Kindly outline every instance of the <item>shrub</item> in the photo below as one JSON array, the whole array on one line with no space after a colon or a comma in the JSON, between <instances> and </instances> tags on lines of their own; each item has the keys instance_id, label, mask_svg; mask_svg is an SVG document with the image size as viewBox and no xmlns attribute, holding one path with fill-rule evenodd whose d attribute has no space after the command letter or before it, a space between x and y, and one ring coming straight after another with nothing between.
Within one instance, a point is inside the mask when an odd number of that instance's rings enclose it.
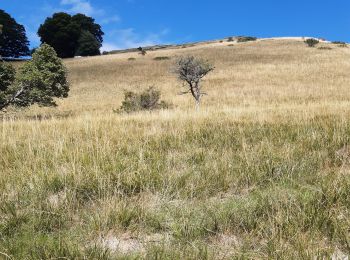
<instances>
[{"instance_id":1,"label":"shrub","mask_svg":"<svg viewBox=\"0 0 350 260\"><path fill-rule=\"evenodd\" d=\"M169 60L172 58L165 56L158 56L160 57L155 57L154 60L159 61L165 60Z\"/></svg>"},{"instance_id":2,"label":"shrub","mask_svg":"<svg viewBox=\"0 0 350 260\"><path fill-rule=\"evenodd\" d=\"M229 37L227 41L229 42L233 42L234 40L234 38L233 37Z\"/></svg>"},{"instance_id":3,"label":"shrub","mask_svg":"<svg viewBox=\"0 0 350 260\"><path fill-rule=\"evenodd\" d=\"M310 39L305 40L305 42L308 46L309 47L315 47L318 43L319 45L319 40L312 38L308 38Z\"/></svg>"},{"instance_id":4,"label":"shrub","mask_svg":"<svg viewBox=\"0 0 350 260\"><path fill-rule=\"evenodd\" d=\"M128 61L135 61L137 59L135 58L132 57L128 58Z\"/></svg>"},{"instance_id":5,"label":"shrub","mask_svg":"<svg viewBox=\"0 0 350 260\"><path fill-rule=\"evenodd\" d=\"M346 44L341 44L337 45L338 47L347 48L349 46Z\"/></svg>"},{"instance_id":6,"label":"shrub","mask_svg":"<svg viewBox=\"0 0 350 260\"><path fill-rule=\"evenodd\" d=\"M344 48L348 47L347 43L346 42L338 41L333 41L332 43L337 45L339 47L344 47L342 48L346 47Z\"/></svg>"},{"instance_id":7,"label":"shrub","mask_svg":"<svg viewBox=\"0 0 350 260\"><path fill-rule=\"evenodd\" d=\"M332 50L332 48L327 46L321 46L323 47L319 47L318 49L323 50Z\"/></svg>"},{"instance_id":8,"label":"shrub","mask_svg":"<svg viewBox=\"0 0 350 260\"><path fill-rule=\"evenodd\" d=\"M241 36L237 37L237 42L243 42L256 41L257 39L256 37L246 36Z\"/></svg>"},{"instance_id":9,"label":"shrub","mask_svg":"<svg viewBox=\"0 0 350 260\"><path fill-rule=\"evenodd\" d=\"M335 44L342 45L346 44L346 42L340 41L334 41L331 43Z\"/></svg>"},{"instance_id":10,"label":"shrub","mask_svg":"<svg viewBox=\"0 0 350 260\"><path fill-rule=\"evenodd\" d=\"M160 99L161 94L159 90L158 90L153 87L150 87L144 91L140 93L136 93L131 91L126 91L124 94L124 100L122 103L122 105L118 111L119 112L124 112L129 113L138 111L142 111L146 110L150 111L160 109L166 109L171 107L169 104L164 101L159 101Z\"/></svg>"}]
</instances>

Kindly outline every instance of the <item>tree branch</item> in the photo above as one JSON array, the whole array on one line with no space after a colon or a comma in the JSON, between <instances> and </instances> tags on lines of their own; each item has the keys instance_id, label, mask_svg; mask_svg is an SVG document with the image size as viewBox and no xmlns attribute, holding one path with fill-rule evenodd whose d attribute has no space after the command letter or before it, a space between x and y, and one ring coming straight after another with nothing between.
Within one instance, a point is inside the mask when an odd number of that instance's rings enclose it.
<instances>
[{"instance_id":1,"label":"tree branch","mask_svg":"<svg viewBox=\"0 0 350 260\"><path fill-rule=\"evenodd\" d=\"M1 104L0 105L0 111L7 107L8 106L14 103L21 94L25 91L26 88L27 87L22 84L21 83L21 87L17 92L13 94L11 98L8 99L5 103Z\"/></svg>"}]
</instances>

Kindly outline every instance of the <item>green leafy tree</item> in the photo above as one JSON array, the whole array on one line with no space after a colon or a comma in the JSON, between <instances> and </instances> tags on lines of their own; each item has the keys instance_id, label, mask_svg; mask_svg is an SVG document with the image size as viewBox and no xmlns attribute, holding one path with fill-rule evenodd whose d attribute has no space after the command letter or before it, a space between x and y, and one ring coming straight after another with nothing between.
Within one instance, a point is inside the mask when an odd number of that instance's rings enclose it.
<instances>
[{"instance_id":1,"label":"green leafy tree","mask_svg":"<svg viewBox=\"0 0 350 260\"><path fill-rule=\"evenodd\" d=\"M0 108L8 102L9 96L10 87L11 87L15 79L15 70L11 65L6 63L2 61L0 61Z\"/></svg>"},{"instance_id":2,"label":"green leafy tree","mask_svg":"<svg viewBox=\"0 0 350 260\"><path fill-rule=\"evenodd\" d=\"M103 32L100 25L96 24L93 18L80 14L72 16L66 13L60 12L62 13L55 13L53 16L46 19L44 24L40 25L38 32L42 43L46 43L53 47L57 53L59 57L63 58L74 57L78 50L82 42L85 44L83 39L86 39L86 32L89 32L95 39L93 46L96 49L93 51L94 55L99 54L99 50L102 45L104 32ZM92 48L90 46L90 54Z\"/></svg>"},{"instance_id":3,"label":"green leafy tree","mask_svg":"<svg viewBox=\"0 0 350 260\"><path fill-rule=\"evenodd\" d=\"M100 44L96 39L91 33L87 31L83 31L78 41L78 48L75 55L80 56L91 56L100 55Z\"/></svg>"},{"instance_id":4,"label":"green leafy tree","mask_svg":"<svg viewBox=\"0 0 350 260\"><path fill-rule=\"evenodd\" d=\"M86 31L91 33L100 44L102 45L104 32L102 30L100 25L96 23L94 19L83 14L77 14L73 16L72 17L72 22L78 25L82 32Z\"/></svg>"},{"instance_id":5,"label":"green leafy tree","mask_svg":"<svg viewBox=\"0 0 350 260\"><path fill-rule=\"evenodd\" d=\"M16 80L14 82L14 75L13 70L7 64L3 63L0 66L0 74L1 70L5 71L3 78L9 79L0 91L0 110L12 105L26 107L34 104L38 104L41 106L55 106L56 104L53 98L67 98L69 90L69 85L67 81L67 72L61 60L57 56L53 48L46 44L44 44L36 50L31 61L26 63L19 72Z\"/></svg>"},{"instance_id":6,"label":"green leafy tree","mask_svg":"<svg viewBox=\"0 0 350 260\"><path fill-rule=\"evenodd\" d=\"M0 37L0 56L7 57L15 57L26 56L30 54L29 49L29 44L24 26L17 23L16 20L3 10L0 10L0 21L2 34L1 32Z\"/></svg>"}]
</instances>

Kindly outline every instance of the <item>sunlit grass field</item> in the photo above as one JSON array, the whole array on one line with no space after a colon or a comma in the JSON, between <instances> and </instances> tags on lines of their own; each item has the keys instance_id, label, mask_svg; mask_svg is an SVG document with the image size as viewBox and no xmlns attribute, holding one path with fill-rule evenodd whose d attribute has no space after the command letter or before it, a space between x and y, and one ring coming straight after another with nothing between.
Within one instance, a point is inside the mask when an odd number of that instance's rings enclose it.
<instances>
[{"instance_id":1,"label":"sunlit grass field","mask_svg":"<svg viewBox=\"0 0 350 260\"><path fill-rule=\"evenodd\" d=\"M130 53L66 60L71 86L70 98L58 101L56 109L35 107L21 111L11 109L2 116L0 126L0 259L255 259L306 259L344 257L350 253L350 49L327 43L319 44L333 49L308 48L301 39L270 39L232 45L228 42L203 44L192 47L149 52L146 56ZM208 94L204 97L200 110L196 111L191 96L179 95L182 85L171 72L176 57L188 54L208 59L216 68L205 80L203 86ZM120 107L125 89L139 91L152 85L162 91L162 99L173 104L174 108L160 111L121 114L113 112ZM168 56L171 60L155 61L155 57Z\"/></svg>"}]
</instances>

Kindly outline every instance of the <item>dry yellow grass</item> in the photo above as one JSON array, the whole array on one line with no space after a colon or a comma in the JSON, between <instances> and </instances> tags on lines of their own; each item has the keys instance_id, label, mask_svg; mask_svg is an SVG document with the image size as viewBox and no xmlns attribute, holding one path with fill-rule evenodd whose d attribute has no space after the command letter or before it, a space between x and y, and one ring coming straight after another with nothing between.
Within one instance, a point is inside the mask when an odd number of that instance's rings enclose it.
<instances>
[{"instance_id":1,"label":"dry yellow grass","mask_svg":"<svg viewBox=\"0 0 350 260\"><path fill-rule=\"evenodd\" d=\"M180 55L192 54L210 60L216 67L215 72L208 76L204 84L209 95L203 99L203 109L213 111L229 111L233 113L242 109L255 110L277 109L288 110L317 110L321 108L335 110L342 109L348 105L349 95L348 87L350 82L348 71L350 64L350 48L340 48L335 45L327 44L332 46L333 50L320 50L316 48L305 48L305 44L300 40L264 40L257 42L236 44L232 46L227 46L232 43L215 43L183 49L163 50L151 52L144 57L135 53L130 53L88 58L67 60L66 64L69 70L69 76L72 87L69 98L60 102L58 109L54 109L52 113L63 112L70 112L76 115L88 113L104 114L112 113L112 109L119 107L123 98L123 90L143 89L149 86L156 86L161 90L164 98L174 104L178 110L191 110L193 106L193 101L190 96L178 96L182 86L171 73L171 67L175 58ZM168 56L174 59L170 61L154 61L153 58L158 56ZM46 109L32 109L32 113L51 113ZM127 61L131 57L135 57L137 61Z\"/></svg>"},{"instance_id":2,"label":"dry yellow grass","mask_svg":"<svg viewBox=\"0 0 350 260\"><path fill-rule=\"evenodd\" d=\"M0 125L0 254L21 258L31 257L44 259L57 257L78 258L112 258L125 255L153 259L175 259L186 258L193 259L242 257L251 258L294 258L328 257L349 252L350 183L348 159L350 152L344 148L349 141L350 121L350 49L326 43L320 45L331 46L332 50L309 48L299 39L268 39L255 42L234 44L226 42L150 52L144 57L135 53L66 60L71 88L70 97L59 101L57 109L33 107L25 111L7 113ZM194 102L190 96L179 96L181 84L171 72L172 65L177 56L189 54L210 60L216 68L205 80L204 87L208 95L204 97L200 112L194 112ZM121 105L124 90L143 89L153 85L161 90L163 99L174 104L174 109L152 112L142 112L129 115L117 114L112 111ZM154 61L156 56L169 56L172 60ZM343 147L344 153L341 158L336 156ZM127 61L132 56L136 61Z\"/></svg>"}]
</instances>

